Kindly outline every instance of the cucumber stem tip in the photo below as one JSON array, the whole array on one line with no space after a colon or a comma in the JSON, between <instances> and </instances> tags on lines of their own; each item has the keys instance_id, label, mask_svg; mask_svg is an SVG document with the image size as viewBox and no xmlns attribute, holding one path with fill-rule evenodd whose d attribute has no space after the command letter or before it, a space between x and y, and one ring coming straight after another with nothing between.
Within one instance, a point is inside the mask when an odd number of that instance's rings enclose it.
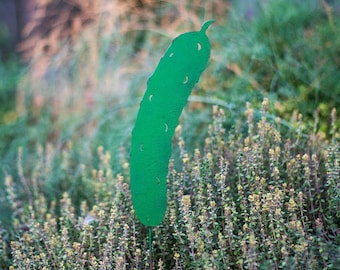
<instances>
[{"instance_id":1,"label":"cucumber stem tip","mask_svg":"<svg viewBox=\"0 0 340 270\"><path fill-rule=\"evenodd\" d=\"M205 33L209 26L215 22L215 20L209 20L207 21L203 24L200 32Z\"/></svg>"}]
</instances>

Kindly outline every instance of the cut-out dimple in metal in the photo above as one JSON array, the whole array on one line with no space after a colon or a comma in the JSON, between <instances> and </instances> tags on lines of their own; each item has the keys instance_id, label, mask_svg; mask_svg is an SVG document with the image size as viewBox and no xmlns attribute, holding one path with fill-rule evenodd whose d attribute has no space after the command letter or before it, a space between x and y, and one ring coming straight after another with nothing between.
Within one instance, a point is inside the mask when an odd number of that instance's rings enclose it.
<instances>
[{"instance_id":1,"label":"cut-out dimple in metal","mask_svg":"<svg viewBox=\"0 0 340 270\"><path fill-rule=\"evenodd\" d=\"M188 83L189 79L189 78L190 77L186 76L184 82L183 80L183 84L184 84Z\"/></svg>"}]
</instances>

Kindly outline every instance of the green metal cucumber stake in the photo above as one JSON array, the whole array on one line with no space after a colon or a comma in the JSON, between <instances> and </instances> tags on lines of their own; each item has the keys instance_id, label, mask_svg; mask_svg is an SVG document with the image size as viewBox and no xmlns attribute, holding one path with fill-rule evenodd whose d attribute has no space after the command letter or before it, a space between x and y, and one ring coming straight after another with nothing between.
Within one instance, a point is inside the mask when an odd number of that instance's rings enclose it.
<instances>
[{"instance_id":1,"label":"green metal cucumber stake","mask_svg":"<svg viewBox=\"0 0 340 270\"><path fill-rule=\"evenodd\" d=\"M156 226L160 224L164 217L166 209L166 179L168 171L168 164L171 153L171 141L181 113L185 105L193 87L206 67L210 54L210 44L205 32L214 21L210 20L205 23L199 32L191 32L185 33L175 38L163 57L161 59L155 71L148 81L147 85L147 89L141 103L135 126L132 133L132 137L130 167L130 183L132 195L133 206L138 217L143 224L147 226Z\"/></svg>"}]
</instances>

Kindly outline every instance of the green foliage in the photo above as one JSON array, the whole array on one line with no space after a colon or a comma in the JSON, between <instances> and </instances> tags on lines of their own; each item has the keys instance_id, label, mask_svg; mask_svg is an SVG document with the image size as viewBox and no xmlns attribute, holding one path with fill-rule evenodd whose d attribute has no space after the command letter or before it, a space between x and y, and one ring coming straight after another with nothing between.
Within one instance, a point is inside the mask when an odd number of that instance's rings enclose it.
<instances>
[{"instance_id":1,"label":"green foliage","mask_svg":"<svg viewBox=\"0 0 340 270\"><path fill-rule=\"evenodd\" d=\"M0 24L0 125L5 124L12 121L16 117L15 108L15 90L22 74L21 73L22 68L19 60L13 48L8 32L7 28Z\"/></svg>"},{"instance_id":2,"label":"green foliage","mask_svg":"<svg viewBox=\"0 0 340 270\"><path fill-rule=\"evenodd\" d=\"M243 135L237 128L228 132L223 128L226 113L214 105L212 116L203 150L196 149L193 153L187 152L180 128L175 132L180 156L173 157L181 162L181 170L173 168L174 161L170 162L168 201L169 205L163 224L154 228L154 248L153 265L160 269L220 269L253 268L270 269L291 268L333 269L339 266L339 209L339 145L336 136L328 143L314 134L307 138L301 138L297 132L288 137L279 132L281 122L271 122L268 118L268 100L263 100L260 119L254 120L254 110L248 103L243 120L247 123L247 134ZM129 187L129 163L122 158L121 173L114 175L111 168L110 154L100 147L97 153L100 161L96 167L91 164L80 166L79 176L81 180L78 184L94 192L93 207L83 200L77 212L69 194L64 193L61 200L53 200L50 204L43 192L39 180L44 173L43 162L50 160L53 149L41 149L42 156L35 158L37 166L30 176L25 176L21 188L30 187L30 201L22 204L15 191L18 187L9 174L6 178L6 196L13 209L12 233L3 229L0 234L6 241L2 249L2 267L41 269L45 267L55 269L68 268L85 269L144 269L150 267L150 255L146 241L147 230L135 217ZM72 176L75 168L69 167L75 150L68 146L58 162ZM12 252L11 260L7 252Z\"/></svg>"},{"instance_id":3,"label":"green foliage","mask_svg":"<svg viewBox=\"0 0 340 270\"><path fill-rule=\"evenodd\" d=\"M307 1L302 5L300 1L292 0L286 1L281 0L277 1L258 1L256 8L250 10L254 15L250 18L244 18L243 12L238 9L231 9L228 25L222 25L213 29L211 38L216 41L214 50L217 55L213 58L216 62L209 67L208 73L214 74L214 78L203 88L207 90L212 89L206 95L212 95L232 105L234 109L232 113L238 115L242 104L246 101L256 104L264 97L269 96L275 107L275 114L287 119L294 111L298 111L308 118L307 125L312 126L314 122L314 113L317 109L322 123L321 131L329 134L326 123L332 109L340 107L340 82L338 74L340 67L339 57L340 49L340 18L335 10L328 10L323 6L312 6L311 1ZM217 85L219 90L215 90Z\"/></svg>"},{"instance_id":4,"label":"green foliage","mask_svg":"<svg viewBox=\"0 0 340 270\"><path fill-rule=\"evenodd\" d=\"M17 56L14 51L13 47L10 43L10 39L6 28L0 24L0 158L1 170L8 170L11 165L9 163L14 162L16 154L12 152L13 155L9 154L14 146L13 141L22 135L21 131L13 129L13 123L17 121L18 115L16 109L16 89L22 76L22 66ZM10 213L6 210L5 203L0 199L0 214L1 212L0 220L8 220ZM1 171L0 176L0 190L3 186L3 174Z\"/></svg>"},{"instance_id":5,"label":"green foliage","mask_svg":"<svg viewBox=\"0 0 340 270\"><path fill-rule=\"evenodd\" d=\"M135 126L132 133L131 152L131 189L134 208L141 222L147 226L154 226L158 225L162 222L166 209L166 177L168 173L168 165L172 147L171 141L181 113L195 84L206 67L210 54L210 44L205 32L209 26L214 21L208 21L202 27L201 31L185 33L174 39L174 40L160 61L155 71L148 81L147 88L143 99L141 103Z\"/></svg>"}]
</instances>

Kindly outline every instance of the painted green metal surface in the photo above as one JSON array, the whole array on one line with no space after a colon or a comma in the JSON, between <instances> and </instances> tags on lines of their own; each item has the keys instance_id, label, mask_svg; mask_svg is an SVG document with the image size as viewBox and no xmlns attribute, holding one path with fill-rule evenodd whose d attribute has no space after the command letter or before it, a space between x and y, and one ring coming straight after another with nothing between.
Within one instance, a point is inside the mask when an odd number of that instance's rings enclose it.
<instances>
[{"instance_id":1,"label":"painted green metal surface","mask_svg":"<svg viewBox=\"0 0 340 270\"><path fill-rule=\"evenodd\" d=\"M207 21L199 31L185 33L175 38L163 57L161 59L156 69L147 82L147 89L141 103L135 126L132 133L132 138L130 156L130 186L132 194L133 206L140 221L147 226L155 226L160 224L164 217L166 210L166 179L168 171L168 163L170 158L172 146L171 141L181 113L187 101L193 87L198 81L207 64L210 54L210 44L205 32L214 21Z\"/></svg>"}]
</instances>

